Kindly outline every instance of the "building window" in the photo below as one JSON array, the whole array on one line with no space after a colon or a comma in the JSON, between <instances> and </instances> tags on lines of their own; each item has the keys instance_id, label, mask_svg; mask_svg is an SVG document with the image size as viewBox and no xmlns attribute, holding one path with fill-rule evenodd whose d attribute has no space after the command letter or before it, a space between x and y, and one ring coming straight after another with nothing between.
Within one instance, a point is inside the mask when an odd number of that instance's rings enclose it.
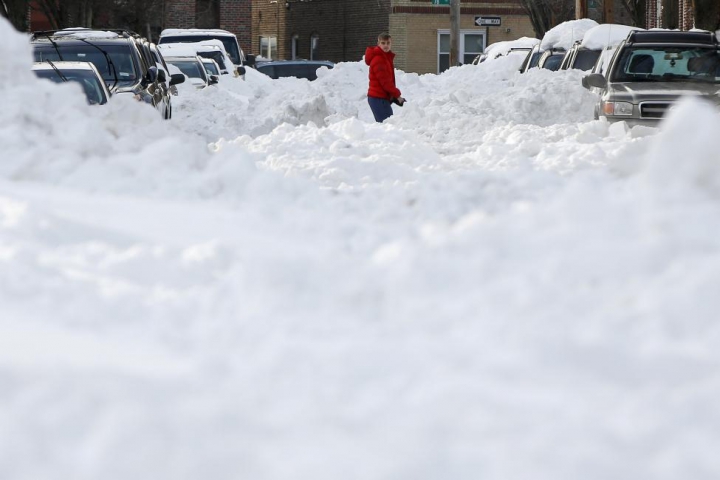
<instances>
[{"instance_id":1,"label":"building window","mask_svg":"<svg viewBox=\"0 0 720 480\"><path fill-rule=\"evenodd\" d=\"M313 34L310 39L310 60L318 60L319 58L319 35L317 34Z\"/></svg>"},{"instance_id":2,"label":"building window","mask_svg":"<svg viewBox=\"0 0 720 480\"><path fill-rule=\"evenodd\" d=\"M291 45L291 59L295 60L297 57L298 47L299 37L296 33L292 36Z\"/></svg>"},{"instance_id":3,"label":"building window","mask_svg":"<svg viewBox=\"0 0 720 480\"><path fill-rule=\"evenodd\" d=\"M277 37L260 37L260 56L264 58L271 59L277 59Z\"/></svg>"},{"instance_id":4,"label":"building window","mask_svg":"<svg viewBox=\"0 0 720 480\"><path fill-rule=\"evenodd\" d=\"M461 30L459 41L459 59L462 64L470 64L475 57L483 52L485 48L486 34L485 29L476 29L474 30ZM438 73L445 71L450 67L449 63L450 51L450 30L438 30Z\"/></svg>"}]
</instances>

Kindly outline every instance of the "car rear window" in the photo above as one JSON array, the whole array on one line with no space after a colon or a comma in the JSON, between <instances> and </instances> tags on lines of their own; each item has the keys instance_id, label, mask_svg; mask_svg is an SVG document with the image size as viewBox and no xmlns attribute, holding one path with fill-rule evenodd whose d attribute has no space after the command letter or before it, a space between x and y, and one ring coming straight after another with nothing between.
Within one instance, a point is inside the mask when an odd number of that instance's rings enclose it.
<instances>
[{"instance_id":1,"label":"car rear window","mask_svg":"<svg viewBox=\"0 0 720 480\"><path fill-rule=\"evenodd\" d=\"M611 81L700 81L720 83L720 53L717 48L711 47L667 45L669 46L639 46L625 48L614 66L611 76Z\"/></svg>"}]
</instances>

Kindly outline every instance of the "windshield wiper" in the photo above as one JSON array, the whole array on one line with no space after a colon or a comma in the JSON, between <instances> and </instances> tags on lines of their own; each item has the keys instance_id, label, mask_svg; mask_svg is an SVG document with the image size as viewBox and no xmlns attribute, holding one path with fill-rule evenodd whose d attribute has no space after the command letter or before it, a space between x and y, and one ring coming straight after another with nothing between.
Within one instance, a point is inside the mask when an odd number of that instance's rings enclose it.
<instances>
[{"instance_id":1,"label":"windshield wiper","mask_svg":"<svg viewBox=\"0 0 720 480\"><path fill-rule=\"evenodd\" d=\"M108 65L108 71L109 73L111 68L114 76L114 83L111 89L116 87L119 81L116 68L109 55L105 50L94 44L82 38L74 38L85 43L99 50L105 57L106 61Z\"/></svg>"},{"instance_id":2,"label":"windshield wiper","mask_svg":"<svg viewBox=\"0 0 720 480\"><path fill-rule=\"evenodd\" d=\"M61 72L52 61L48 59L48 60L45 61L51 66L58 76L63 82L67 82L68 80Z\"/></svg>"}]
</instances>

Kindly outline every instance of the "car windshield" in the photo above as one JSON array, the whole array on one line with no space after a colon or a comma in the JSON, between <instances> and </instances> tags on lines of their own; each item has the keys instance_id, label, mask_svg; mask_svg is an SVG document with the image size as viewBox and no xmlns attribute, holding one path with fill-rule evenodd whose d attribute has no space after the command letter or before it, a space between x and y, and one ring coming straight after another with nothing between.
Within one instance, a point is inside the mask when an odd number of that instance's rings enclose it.
<instances>
[{"instance_id":1,"label":"car windshield","mask_svg":"<svg viewBox=\"0 0 720 480\"><path fill-rule=\"evenodd\" d=\"M118 84L133 84L139 77L139 70L134 59L129 45L102 45L96 48L91 45L65 45L57 42L59 53L50 45L36 46L34 52L35 62L54 61L69 61L90 62L94 64L100 74L109 86L115 83L115 74L103 53L98 48L100 48L108 54L117 72Z\"/></svg>"},{"instance_id":2,"label":"car windshield","mask_svg":"<svg viewBox=\"0 0 720 480\"><path fill-rule=\"evenodd\" d=\"M538 66L539 61L541 54L543 53L538 50L533 52L530 58L529 64L528 68L533 68Z\"/></svg>"},{"instance_id":3,"label":"car windshield","mask_svg":"<svg viewBox=\"0 0 720 480\"><path fill-rule=\"evenodd\" d=\"M203 62L203 65L208 73L211 75L220 75L220 73L217 68L215 63L211 62Z\"/></svg>"},{"instance_id":4,"label":"car windshield","mask_svg":"<svg viewBox=\"0 0 720 480\"><path fill-rule=\"evenodd\" d=\"M166 60L168 63L173 65L180 69L182 73L191 78L196 78L201 79L204 83L207 80L204 68L203 69L198 61L190 60Z\"/></svg>"},{"instance_id":5,"label":"car windshield","mask_svg":"<svg viewBox=\"0 0 720 480\"><path fill-rule=\"evenodd\" d=\"M103 104L107 102L105 91L100 81L93 71L85 70L76 70L60 69L59 73L53 69L46 69L42 70L33 70L37 77L50 80L56 83L62 83L66 80L81 84L89 104Z\"/></svg>"},{"instance_id":6,"label":"car windshield","mask_svg":"<svg viewBox=\"0 0 720 480\"><path fill-rule=\"evenodd\" d=\"M224 54L220 51L201 51L203 52L198 52L198 56L211 59L215 61L222 70L227 70L224 60Z\"/></svg>"},{"instance_id":7,"label":"car windshield","mask_svg":"<svg viewBox=\"0 0 720 480\"><path fill-rule=\"evenodd\" d=\"M176 36L164 37L159 40L159 44L168 43L188 43L205 41L210 40L220 40L223 44L227 53L235 65L241 65L239 49L236 38L231 36L197 35L180 35Z\"/></svg>"},{"instance_id":8,"label":"car windshield","mask_svg":"<svg viewBox=\"0 0 720 480\"><path fill-rule=\"evenodd\" d=\"M560 54L552 54L546 58L542 68L547 69L554 71L558 70L563 59L564 56L561 52Z\"/></svg>"},{"instance_id":9,"label":"car windshield","mask_svg":"<svg viewBox=\"0 0 720 480\"><path fill-rule=\"evenodd\" d=\"M592 69L601 53L601 50L592 50L580 49L577 54L574 63L573 68L585 71Z\"/></svg>"},{"instance_id":10,"label":"car windshield","mask_svg":"<svg viewBox=\"0 0 720 480\"><path fill-rule=\"evenodd\" d=\"M610 80L618 82L647 81L694 81L714 83L720 83L720 51L715 47L685 46L672 45L674 46L643 46L631 47L624 50L615 65Z\"/></svg>"}]
</instances>

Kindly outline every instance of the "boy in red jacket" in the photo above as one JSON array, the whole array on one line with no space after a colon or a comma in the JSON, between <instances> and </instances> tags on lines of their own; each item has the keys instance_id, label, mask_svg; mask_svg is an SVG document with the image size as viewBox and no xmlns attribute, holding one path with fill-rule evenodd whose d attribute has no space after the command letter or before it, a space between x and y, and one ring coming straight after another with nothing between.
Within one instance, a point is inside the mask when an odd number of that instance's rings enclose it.
<instances>
[{"instance_id":1,"label":"boy in red jacket","mask_svg":"<svg viewBox=\"0 0 720 480\"><path fill-rule=\"evenodd\" d=\"M393 62L395 55L391 50L392 39L388 33L383 33L378 36L377 46L367 48L365 54L365 62L370 67L369 76L368 102L373 113L375 120L380 123L389 117L393 115L391 102L402 107L405 101L395 83L394 66Z\"/></svg>"}]
</instances>

